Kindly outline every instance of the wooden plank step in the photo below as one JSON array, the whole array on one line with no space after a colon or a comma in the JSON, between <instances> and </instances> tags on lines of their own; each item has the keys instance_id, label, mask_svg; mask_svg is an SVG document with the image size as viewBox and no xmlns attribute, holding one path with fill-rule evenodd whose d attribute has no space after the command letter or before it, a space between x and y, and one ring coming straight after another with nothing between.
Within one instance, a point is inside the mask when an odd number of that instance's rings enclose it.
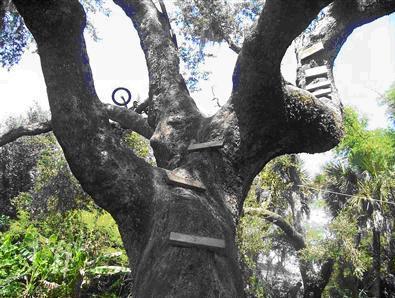
<instances>
[{"instance_id":1,"label":"wooden plank step","mask_svg":"<svg viewBox=\"0 0 395 298\"><path fill-rule=\"evenodd\" d=\"M201 191L205 191L206 189L205 187L200 181L192 179L189 179L176 174L170 171L166 171L167 177L167 183L173 185L182 187Z\"/></svg>"},{"instance_id":2,"label":"wooden plank step","mask_svg":"<svg viewBox=\"0 0 395 298\"><path fill-rule=\"evenodd\" d=\"M324 87L330 86L331 84L332 83L328 80L324 80L326 81L321 81L316 83L312 83L306 86L305 88L306 90L310 91Z\"/></svg>"},{"instance_id":3,"label":"wooden plank step","mask_svg":"<svg viewBox=\"0 0 395 298\"><path fill-rule=\"evenodd\" d=\"M204 237L193 235L171 232L170 234L169 241L171 244L179 246L192 247L201 247L216 250L221 250L225 248L225 242L223 239Z\"/></svg>"},{"instance_id":4,"label":"wooden plank step","mask_svg":"<svg viewBox=\"0 0 395 298\"><path fill-rule=\"evenodd\" d=\"M219 148L223 146L224 145L224 141L208 141L210 142L198 143L190 144L188 148L188 151L196 151L211 148Z\"/></svg>"},{"instance_id":5,"label":"wooden plank step","mask_svg":"<svg viewBox=\"0 0 395 298\"><path fill-rule=\"evenodd\" d=\"M319 76L325 74L327 74L327 67L325 66L318 66L320 67L316 67L308 69L305 70L305 77L312 77Z\"/></svg>"},{"instance_id":6,"label":"wooden plank step","mask_svg":"<svg viewBox=\"0 0 395 298\"><path fill-rule=\"evenodd\" d=\"M318 52L324 49L324 47L321 41L301 51L300 55L300 59L302 60L309 57Z\"/></svg>"},{"instance_id":7,"label":"wooden plank step","mask_svg":"<svg viewBox=\"0 0 395 298\"><path fill-rule=\"evenodd\" d=\"M312 94L316 96L317 97L319 97L327 95L331 93L332 92L331 88L327 88L325 89L321 89L314 92Z\"/></svg>"}]
</instances>

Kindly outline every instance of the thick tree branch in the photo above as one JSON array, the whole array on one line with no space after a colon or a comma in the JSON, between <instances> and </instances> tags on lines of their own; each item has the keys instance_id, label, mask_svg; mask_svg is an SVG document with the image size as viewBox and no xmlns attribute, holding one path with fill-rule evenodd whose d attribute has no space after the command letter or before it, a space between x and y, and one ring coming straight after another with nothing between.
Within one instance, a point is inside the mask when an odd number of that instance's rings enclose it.
<instances>
[{"instance_id":1,"label":"thick tree branch","mask_svg":"<svg viewBox=\"0 0 395 298\"><path fill-rule=\"evenodd\" d=\"M234 156L238 155L238 166L243 174L247 185L269 160L278 155L286 153L293 153L295 137L292 133L294 122L289 119L286 110L287 103L285 98L280 70L281 61L288 47L296 36L301 33L317 15L320 10L331 1L286 1L268 0L255 26L245 40L234 69L233 78L233 89L231 98L214 117L213 122L219 122L224 115L228 115L227 122L224 126L228 126L230 117L234 123L233 130L237 127L237 131L233 133L234 138L239 138L238 145L235 149Z\"/></svg>"},{"instance_id":2,"label":"thick tree branch","mask_svg":"<svg viewBox=\"0 0 395 298\"><path fill-rule=\"evenodd\" d=\"M144 118L139 114L129 109L119 107L109 104L105 104L105 108L110 119L119 123L122 128L126 128L131 129L148 139L152 138L153 130L148 124L145 118Z\"/></svg>"},{"instance_id":3,"label":"thick tree branch","mask_svg":"<svg viewBox=\"0 0 395 298\"><path fill-rule=\"evenodd\" d=\"M291 43L308 25L317 15L319 11L332 1L327 0L323 1L317 0L313 1L301 0L303 1L287 1L267 0L255 27L249 36L245 39L240 56L237 62L233 77L233 94L241 93L244 95L245 90L251 88L257 92L264 86L277 84L281 84L280 69L281 61L288 47ZM240 100L246 101L245 96L232 98L234 103ZM264 101L260 97L259 100Z\"/></svg>"},{"instance_id":4,"label":"thick tree branch","mask_svg":"<svg viewBox=\"0 0 395 298\"><path fill-rule=\"evenodd\" d=\"M335 59L341 48L353 31L355 29L373 21L385 15L395 12L395 0L371 0L369 1L357 0L340 1L340 0L334 2L325 8L323 17L317 21L312 30L304 32L296 39L296 48L299 50L304 47L305 48L319 41L323 43L324 49L322 56L331 69ZM319 55L309 58L307 62L321 57ZM299 55L298 62L302 64Z\"/></svg>"},{"instance_id":5,"label":"thick tree branch","mask_svg":"<svg viewBox=\"0 0 395 298\"><path fill-rule=\"evenodd\" d=\"M159 0L160 8L161 6L162 15L164 16L166 23L167 27L168 25L168 30L170 31L170 35L174 44L177 50L178 48L177 38L172 28L171 27L170 21L165 4L164 4L163 0Z\"/></svg>"},{"instance_id":6,"label":"thick tree branch","mask_svg":"<svg viewBox=\"0 0 395 298\"><path fill-rule=\"evenodd\" d=\"M9 131L1 135L0 136L0 147L12 142L23 136L33 136L49 132L52 130L52 126L50 121L45 121L47 122L36 123L25 125L20 126Z\"/></svg>"},{"instance_id":7,"label":"thick tree branch","mask_svg":"<svg viewBox=\"0 0 395 298\"><path fill-rule=\"evenodd\" d=\"M112 105L108 104L104 104L104 106L107 111L108 117L112 120L119 123L123 129L131 129L141 135L148 139L152 136L153 132L151 128L148 125L145 118L133 111L122 108ZM34 123L17 127L6 132L0 136L0 147L12 142L23 136L33 136L38 135L52 131L52 126L51 121L46 121L39 123Z\"/></svg>"},{"instance_id":8,"label":"thick tree branch","mask_svg":"<svg viewBox=\"0 0 395 298\"><path fill-rule=\"evenodd\" d=\"M187 109L191 112L197 112L197 109L192 99L188 95L187 87L179 71L179 59L177 49L172 39L170 31L168 19L165 15L158 11L154 4L151 0L114 0L115 3L120 6L131 20L140 38L140 42L145 55L149 74L149 82L150 86L149 95L149 101L154 105L151 109L149 115L149 123L154 129L162 116L168 115L170 109L180 109L180 105L184 105L183 109ZM182 96L174 97L175 94L169 99L169 89L173 89L173 92L182 94Z\"/></svg>"},{"instance_id":9,"label":"thick tree branch","mask_svg":"<svg viewBox=\"0 0 395 298\"><path fill-rule=\"evenodd\" d=\"M148 112L147 109L149 107L150 103L150 99L148 98L146 99L140 104L136 107L135 112L139 114L142 114L143 112L147 113Z\"/></svg>"},{"instance_id":10,"label":"thick tree branch","mask_svg":"<svg viewBox=\"0 0 395 298\"><path fill-rule=\"evenodd\" d=\"M320 151L328 149L335 144L341 135L342 105L335 84L333 69L334 61L342 46L355 28L361 26L395 10L395 1L367 1L353 0L349 1L337 1L331 4L323 10L323 17L319 18L312 26L298 37L295 43L298 63L297 74L297 83L300 88L306 88L315 93L323 89L330 90L329 94L320 95L320 99L309 100L308 92L300 90L296 91L295 87L288 85L284 89L285 98L292 102L299 102L299 107L304 102L310 102L310 104L303 104L302 108L298 107L295 114L314 115L316 120L322 118L318 126L306 125L313 121L307 117L301 117L299 122L304 122L306 128L303 132L299 131L300 139L304 139L307 146L302 150L309 152ZM326 68L326 73L314 77L306 76L309 69L319 66ZM322 49L306 57L301 54L308 48L322 44ZM293 115L293 105L286 104L288 114ZM321 85L325 87L311 87Z\"/></svg>"},{"instance_id":11,"label":"thick tree branch","mask_svg":"<svg viewBox=\"0 0 395 298\"><path fill-rule=\"evenodd\" d=\"M245 41L237 61L233 76L233 91L231 99L215 116L215 122L224 114L232 114L239 130L236 135L240 138L239 157L239 165L248 181L254 177L268 160L279 154L306 152L312 153L325 151L336 145L342 134L342 107L336 91L332 71L333 61L345 40L355 27L362 25L394 10L394 1L350 1L336 1L325 9L326 16L317 22L318 26L303 33L303 38L297 40L298 53L319 41L323 42L324 50L305 58L300 65L298 75L298 87L306 88L306 83L324 83L329 80L330 84L324 88L331 88L331 94L313 96L310 92L305 92L283 82L280 72L280 63L287 48L295 37L303 31L317 15L319 11L332 1L267 1L257 24ZM310 76L307 82L305 70L320 66L327 69L326 73L318 76ZM311 92L325 91L315 88Z\"/></svg>"},{"instance_id":12,"label":"thick tree branch","mask_svg":"<svg viewBox=\"0 0 395 298\"><path fill-rule=\"evenodd\" d=\"M169 30L168 23L165 16L159 12L151 0L114 0L131 19L140 39L141 46L145 54L149 75L149 94L148 123L155 131L151 141L151 145L154 151L158 166L166 168L173 168L177 166L182 157L180 153L190 144L191 139L195 138L202 117L188 91L184 80L180 74L178 52Z\"/></svg>"},{"instance_id":13,"label":"thick tree branch","mask_svg":"<svg viewBox=\"0 0 395 298\"><path fill-rule=\"evenodd\" d=\"M395 1L378 1L374 0L370 1L352 0L347 1L335 1L323 10L323 16L314 25L311 29L302 33L295 41L295 48L297 55L298 66L297 71L297 83L299 87L304 88L309 84L310 87L312 83L321 83L327 81L331 83L324 88L331 88L330 95L321 97L333 110L337 110L338 115L342 113L342 108L340 98L335 83L333 72L333 64L341 48L355 28L371 22L380 17L395 11ZM316 66L326 66L328 71L327 76L319 78L319 77L310 79L305 76L306 70ZM304 58L301 54L304 50L318 44L322 44L322 50Z\"/></svg>"},{"instance_id":14,"label":"thick tree branch","mask_svg":"<svg viewBox=\"0 0 395 298\"><path fill-rule=\"evenodd\" d=\"M285 84L283 88L285 107L285 111L287 119L288 135L289 135L288 144L293 146L287 150L291 153L304 152L313 153L326 151L335 146L342 136L342 118L341 107L324 98L317 98L311 93L307 91L291 85Z\"/></svg>"},{"instance_id":15,"label":"thick tree branch","mask_svg":"<svg viewBox=\"0 0 395 298\"><path fill-rule=\"evenodd\" d=\"M126 210L133 211L133 206L142 199L149 200L152 196L152 168L146 162L134 155L131 150L119 143L108 120L108 113L96 95L88 57L86 51L83 33L86 23L86 16L78 0L41 1L37 0L14 0L14 3L36 41L46 84L52 117L52 129L63 150L71 170L86 192L90 194L99 205L115 215ZM141 221L141 217L136 214L135 219Z\"/></svg>"},{"instance_id":16,"label":"thick tree branch","mask_svg":"<svg viewBox=\"0 0 395 298\"><path fill-rule=\"evenodd\" d=\"M244 208L244 212L248 214L254 215L261 216L266 220L271 222L279 227L284 233L287 237L290 242L294 247L296 251L298 251L306 247L305 241L303 236L298 232L285 220L279 215L275 213L262 208Z\"/></svg>"}]
</instances>

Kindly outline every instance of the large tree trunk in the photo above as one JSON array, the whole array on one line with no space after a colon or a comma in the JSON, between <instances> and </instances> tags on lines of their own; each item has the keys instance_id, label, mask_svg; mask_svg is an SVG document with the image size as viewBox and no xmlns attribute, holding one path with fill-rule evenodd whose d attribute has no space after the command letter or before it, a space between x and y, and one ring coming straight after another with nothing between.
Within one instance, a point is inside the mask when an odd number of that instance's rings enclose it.
<instances>
[{"instance_id":1,"label":"large tree trunk","mask_svg":"<svg viewBox=\"0 0 395 298\"><path fill-rule=\"evenodd\" d=\"M152 213L145 226L141 247L137 252L135 248L136 244L132 239L136 236L130 229L127 214L114 214L119 226L125 247L131 260L135 260L132 265L135 276L133 293L137 297L243 297L243 288L241 274L238 261L237 248L235 244L235 223L228 209L221 203L224 195L211 181L219 181L215 175L210 175L204 181L208 190L204 193L177 187L168 186L164 184L158 186L152 209ZM171 232L221 239L225 240L226 248L214 250L207 247L187 247L177 246L169 242L169 237ZM158 174L158 179L166 179L163 175Z\"/></svg>"},{"instance_id":2,"label":"large tree trunk","mask_svg":"<svg viewBox=\"0 0 395 298\"><path fill-rule=\"evenodd\" d=\"M177 89L182 82L177 76L158 96L171 98L178 96L191 106L185 118L195 125L189 130L173 130L170 141L162 138L169 133L170 127L179 125L176 119L169 120L160 118L164 110L158 109L152 121L163 121L151 139L159 165L178 171L180 175L190 175L205 185L206 190L202 192L166 184L166 171L161 168L154 168L135 156L131 150L119 143L111 132L107 112L99 102L94 89L82 34L85 23L81 8L77 1L64 0L55 2L37 1L14 1L37 41L44 75L47 84L52 116L52 128L63 150L73 172L83 187L94 199L96 203L110 212L117 222L130 262L134 277L134 297L243 297L243 287L239 268L235 240L235 230L239 209L238 203L243 195L236 165L224 154L233 144L228 144L218 151L212 149L188 153L185 149L192 138L199 141L212 140L223 132L222 126L218 128L209 121L202 122L203 118L197 113L187 92ZM226 244L225 249L215 252L205 248L175 246L169 243L170 232L224 239ZM180 150L172 146L172 140L184 149L182 161L173 157ZM174 117L180 117L178 112Z\"/></svg>"}]
</instances>

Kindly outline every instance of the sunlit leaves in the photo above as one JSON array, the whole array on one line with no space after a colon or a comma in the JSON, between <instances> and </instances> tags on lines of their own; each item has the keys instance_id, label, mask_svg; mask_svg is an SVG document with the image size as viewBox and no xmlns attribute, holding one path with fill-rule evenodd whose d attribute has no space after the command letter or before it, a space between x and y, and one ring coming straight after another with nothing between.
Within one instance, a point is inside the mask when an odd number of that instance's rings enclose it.
<instances>
[{"instance_id":1,"label":"sunlit leaves","mask_svg":"<svg viewBox=\"0 0 395 298\"><path fill-rule=\"evenodd\" d=\"M325 250L338 260L335 274L342 277L337 281L332 281L334 288L338 288L337 282L343 282L346 278L353 279L358 278L368 283L375 277L372 268L373 264L378 262L377 258L381 258L382 268L387 267L394 259L390 257L381 257L392 254L390 245L382 240L382 248L378 248L374 243L374 235L378 236L381 240L390 238L393 233L394 203L393 185L395 185L395 151L394 132L390 129L381 129L369 130L367 120L361 117L353 109L345 108L345 136L336 149L336 161L328 166L322 180L325 189L323 194L335 217L330 226L331 237L324 246ZM350 295L355 295L352 285L343 291L349 291ZM336 289L335 293L341 293Z\"/></svg>"},{"instance_id":2,"label":"sunlit leaves","mask_svg":"<svg viewBox=\"0 0 395 298\"><path fill-rule=\"evenodd\" d=\"M184 1L177 0L175 4L177 9L174 16L175 30L177 34L180 47L180 55L185 67L184 75L188 83L188 87L193 91L198 89L198 81L207 79L209 74L200 68L201 65L210 54L206 49L206 45L210 44L223 42L240 47L244 39L245 35L249 30L261 11L264 0L255 0L251 1L243 0L234 1L220 0L211 1L191 0Z\"/></svg>"},{"instance_id":3,"label":"sunlit leaves","mask_svg":"<svg viewBox=\"0 0 395 298\"><path fill-rule=\"evenodd\" d=\"M33 45L33 50L35 50L33 37L26 27L21 17L13 5L11 4L3 5L1 2L0 7L0 66L9 69L20 61L24 53L28 50L30 45ZM92 18L94 14L101 13L109 17L110 11L104 5L105 0L80 0L87 14L87 26L86 28L88 33L95 41L99 40L98 34L92 22Z\"/></svg>"},{"instance_id":4,"label":"sunlit leaves","mask_svg":"<svg viewBox=\"0 0 395 298\"><path fill-rule=\"evenodd\" d=\"M78 296L89 288L91 281L101 275L115 275L119 277L129 272L126 258L115 222L108 213L103 212L92 206L83 211L70 211L62 215L54 214L46 217L39 221L31 220L25 211L21 210L18 220L13 221L10 230L0 235L0 286L0 297L67 297ZM105 217L106 226L96 224ZM112 238L113 233L118 240L114 242ZM119 285L113 289L119 291ZM88 218L86 214L91 214Z\"/></svg>"},{"instance_id":5,"label":"sunlit leaves","mask_svg":"<svg viewBox=\"0 0 395 298\"><path fill-rule=\"evenodd\" d=\"M23 54L26 50L29 43L31 43L33 39L30 33L25 26L21 17L20 16L12 6L10 6L10 10L5 11L3 18L0 22L3 22L2 26L2 30L0 32L0 64L2 67L9 68L18 63L21 58Z\"/></svg>"},{"instance_id":6,"label":"sunlit leaves","mask_svg":"<svg viewBox=\"0 0 395 298\"><path fill-rule=\"evenodd\" d=\"M355 111L348 108L345 111L345 136L337 149L338 153L347 156L350 163L361 171L367 171L371 176L376 176L393 166L395 159L395 144L393 140L393 132L383 129L371 130L367 130L367 123L365 119L360 119Z\"/></svg>"},{"instance_id":7,"label":"sunlit leaves","mask_svg":"<svg viewBox=\"0 0 395 298\"><path fill-rule=\"evenodd\" d=\"M395 83L393 83L382 99L383 103L387 105L388 107L388 114L394 126L395 126Z\"/></svg>"}]
</instances>

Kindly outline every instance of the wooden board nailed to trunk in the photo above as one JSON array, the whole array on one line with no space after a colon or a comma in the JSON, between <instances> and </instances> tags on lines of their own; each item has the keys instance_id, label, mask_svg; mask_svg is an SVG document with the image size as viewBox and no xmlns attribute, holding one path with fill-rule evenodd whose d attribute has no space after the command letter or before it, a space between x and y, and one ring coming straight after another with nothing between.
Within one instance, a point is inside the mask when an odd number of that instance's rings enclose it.
<instances>
[{"instance_id":1,"label":"wooden board nailed to trunk","mask_svg":"<svg viewBox=\"0 0 395 298\"><path fill-rule=\"evenodd\" d=\"M308 69L305 70L305 77L313 77L322 75L327 74L327 67L325 66L318 66L320 67L316 67Z\"/></svg>"},{"instance_id":2,"label":"wooden board nailed to trunk","mask_svg":"<svg viewBox=\"0 0 395 298\"><path fill-rule=\"evenodd\" d=\"M319 42L301 51L300 55L300 59L302 60L313 55L314 54L324 49L322 42Z\"/></svg>"},{"instance_id":3,"label":"wooden board nailed to trunk","mask_svg":"<svg viewBox=\"0 0 395 298\"><path fill-rule=\"evenodd\" d=\"M331 88L326 88L328 89L321 89L314 92L313 93L314 96L319 97L327 95L331 93L332 92Z\"/></svg>"},{"instance_id":4,"label":"wooden board nailed to trunk","mask_svg":"<svg viewBox=\"0 0 395 298\"><path fill-rule=\"evenodd\" d=\"M321 81L316 83L312 83L306 86L305 89L309 91L315 90L321 88L326 87L331 85L331 82L328 80L324 80L326 81Z\"/></svg>"},{"instance_id":5,"label":"wooden board nailed to trunk","mask_svg":"<svg viewBox=\"0 0 395 298\"><path fill-rule=\"evenodd\" d=\"M200 143L190 144L188 148L188 151L195 151L207 149L214 148L219 148L223 146L225 142L221 141L210 141L208 142Z\"/></svg>"},{"instance_id":6,"label":"wooden board nailed to trunk","mask_svg":"<svg viewBox=\"0 0 395 298\"><path fill-rule=\"evenodd\" d=\"M201 191L205 191L206 189L205 187L200 181L183 177L174 173L170 171L166 171L167 179L167 183L173 185L182 187Z\"/></svg>"},{"instance_id":7,"label":"wooden board nailed to trunk","mask_svg":"<svg viewBox=\"0 0 395 298\"><path fill-rule=\"evenodd\" d=\"M173 245L189 247L200 247L215 250L221 250L225 248L225 241L222 239L205 237L193 235L192 235L173 232L170 233L169 242Z\"/></svg>"}]
</instances>

